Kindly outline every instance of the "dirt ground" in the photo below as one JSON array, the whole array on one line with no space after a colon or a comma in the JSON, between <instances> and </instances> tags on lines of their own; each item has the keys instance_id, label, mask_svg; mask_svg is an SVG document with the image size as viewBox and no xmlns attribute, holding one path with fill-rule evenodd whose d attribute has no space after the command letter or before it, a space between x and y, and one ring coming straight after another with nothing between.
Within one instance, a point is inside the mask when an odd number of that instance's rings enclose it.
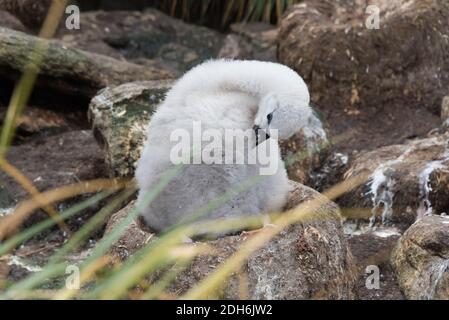
<instances>
[{"instance_id":1,"label":"dirt ground","mask_svg":"<svg viewBox=\"0 0 449 320\"><path fill-rule=\"evenodd\" d=\"M326 121L328 129L334 143L335 149L339 152L346 153L350 156L360 151L373 150L379 147L396 144L404 143L408 139L413 139L419 137L426 137L428 133L442 124L439 116L424 109L417 110L413 108L409 108L403 104L391 104L391 106L375 108L363 108L355 110L346 110L327 108L317 105L318 110L322 112Z\"/></svg>"}]
</instances>

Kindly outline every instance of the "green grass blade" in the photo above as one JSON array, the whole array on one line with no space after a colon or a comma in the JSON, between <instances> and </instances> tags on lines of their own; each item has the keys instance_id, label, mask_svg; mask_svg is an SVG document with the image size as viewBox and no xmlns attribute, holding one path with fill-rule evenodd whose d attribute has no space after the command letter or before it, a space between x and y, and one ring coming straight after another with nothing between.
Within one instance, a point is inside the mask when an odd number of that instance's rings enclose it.
<instances>
[{"instance_id":1,"label":"green grass blade","mask_svg":"<svg viewBox=\"0 0 449 320\"><path fill-rule=\"evenodd\" d=\"M19 245L45 230L55 225L56 224L55 220L51 219L46 219L46 220L25 230L9 239L0 245L0 256L5 254ZM68 209L61 213L61 219L65 220L95 204L110 195L107 191L96 195Z\"/></svg>"}]
</instances>

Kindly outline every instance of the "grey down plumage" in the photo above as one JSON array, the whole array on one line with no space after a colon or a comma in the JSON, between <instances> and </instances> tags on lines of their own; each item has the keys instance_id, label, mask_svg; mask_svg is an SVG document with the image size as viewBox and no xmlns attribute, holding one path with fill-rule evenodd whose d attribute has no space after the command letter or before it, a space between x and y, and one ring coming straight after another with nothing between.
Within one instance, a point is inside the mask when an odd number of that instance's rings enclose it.
<instances>
[{"instance_id":1,"label":"grey down plumage","mask_svg":"<svg viewBox=\"0 0 449 320\"><path fill-rule=\"evenodd\" d=\"M248 136L248 142L243 153L260 148L261 144L256 145L256 136L260 131L267 132L274 129L278 130L278 138L287 139L307 124L313 115L309 105L309 94L306 84L296 72L281 64L257 61L213 60L204 63L192 69L177 81L152 117L147 130L147 139L136 172L136 177L140 191L138 196L137 205L141 207L140 221L153 231L160 232L188 219L198 221L209 219L265 214L282 210L286 202L290 190L286 170L275 141L275 147L270 149L270 159L278 162L274 174L261 176L261 164L210 164L206 163L177 165L173 163L171 156L175 143L169 139L175 130L183 129L190 134L194 134L193 122L200 122L202 131L213 129L223 132L227 129L255 130L253 135ZM178 170L163 189L150 201L148 199L170 170ZM235 147L225 142L213 151L224 157L227 153L236 152ZM200 149L204 148L207 143L202 143ZM273 141L271 138L261 142Z\"/></svg>"}]
</instances>

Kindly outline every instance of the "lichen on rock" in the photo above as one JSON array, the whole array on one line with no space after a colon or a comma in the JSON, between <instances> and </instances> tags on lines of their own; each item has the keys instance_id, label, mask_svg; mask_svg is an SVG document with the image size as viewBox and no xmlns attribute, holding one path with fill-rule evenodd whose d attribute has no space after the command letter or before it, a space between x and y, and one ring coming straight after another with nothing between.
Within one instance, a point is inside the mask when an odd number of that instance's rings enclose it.
<instances>
[{"instance_id":1,"label":"lichen on rock","mask_svg":"<svg viewBox=\"0 0 449 320\"><path fill-rule=\"evenodd\" d=\"M171 81L155 81L130 83L114 87L109 87L101 91L92 100L90 104L88 116L93 128L94 134L102 149L109 169L109 173L111 177L132 177L136 167L136 163L140 156L141 149L146 137L146 126L158 105L164 98L167 91L170 87Z\"/></svg>"}]
</instances>

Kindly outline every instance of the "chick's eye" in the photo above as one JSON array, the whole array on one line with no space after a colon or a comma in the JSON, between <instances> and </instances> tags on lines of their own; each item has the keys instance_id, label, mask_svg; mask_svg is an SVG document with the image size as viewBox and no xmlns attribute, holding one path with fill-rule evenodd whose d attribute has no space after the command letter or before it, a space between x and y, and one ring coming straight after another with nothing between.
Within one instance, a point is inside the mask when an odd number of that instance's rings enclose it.
<instances>
[{"instance_id":1,"label":"chick's eye","mask_svg":"<svg viewBox=\"0 0 449 320\"><path fill-rule=\"evenodd\" d=\"M268 124L270 124L271 120L272 122L273 114L271 113L267 115Z\"/></svg>"}]
</instances>

